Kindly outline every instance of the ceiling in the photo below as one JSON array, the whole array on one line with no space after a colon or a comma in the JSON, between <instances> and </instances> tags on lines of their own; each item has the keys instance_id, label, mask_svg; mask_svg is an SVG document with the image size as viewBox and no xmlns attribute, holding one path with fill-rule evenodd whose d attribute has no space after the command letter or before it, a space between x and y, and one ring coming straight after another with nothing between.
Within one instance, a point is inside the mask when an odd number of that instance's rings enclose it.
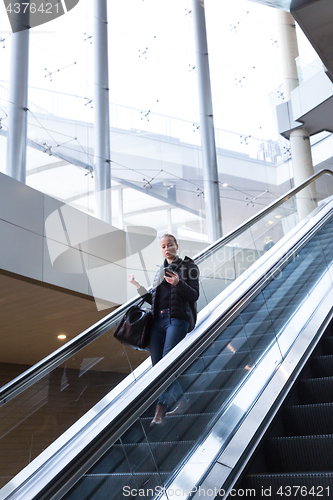
<instances>
[{"instance_id":1,"label":"ceiling","mask_svg":"<svg viewBox=\"0 0 333 500\"><path fill-rule=\"evenodd\" d=\"M113 309L98 311L93 298L64 289L29 279L4 271L0 271L0 284L1 338L0 363L24 365L23 370L28 365L33 365L60 347L108 314ZM117 371L124 373L128 372L128 361L122 345L113 338L113 332L107 333L82 350L81 359L105 358L99 366L102 370ZM132 365L136 365L146 357L148 353L131 350L130 356ZM66 335L66 340L60 340L56 337L60 334Z\"/></svg>"},{"instance_id":2,"label":"ceiling","mask_svg":"<svg viewBox=\"0 0 333 500\"><path fill-rule=\"evenodd\" d=\"M311 44L324 64L332 81L333 79L333 4L332 0L292 0L290 9L291 13L309 40Z\"/></svg>"}]
</instances>

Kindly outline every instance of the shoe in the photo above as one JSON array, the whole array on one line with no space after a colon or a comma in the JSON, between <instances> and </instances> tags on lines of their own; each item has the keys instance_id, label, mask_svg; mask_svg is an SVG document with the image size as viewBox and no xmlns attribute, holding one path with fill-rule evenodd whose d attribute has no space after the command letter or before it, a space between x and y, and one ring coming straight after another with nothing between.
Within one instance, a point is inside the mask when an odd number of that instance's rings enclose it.
<instances>
[{"instance_id":1,"label":"shoe","mask_svg":"<svg viewBox=\"0 0 333 500\"><path fill-rule=\"evenodd\" d=\"M165 424L164 423L166 411L166 407L162 404L157 404L155 414L153 419L150 424L150 426L161 425Z\"/></svg>"},{"instance_id":2,"label":"shoe","mask_svg":"<svg viewBox=\"0 0 333 500\"><path fill-rule=\"evenodd\" d=\"M180 400L177 406L171 411L166 413L166 416L181 415L183 415L188 409L190 405L189 401L185 400Z\"/></svg>"}]
</instances>

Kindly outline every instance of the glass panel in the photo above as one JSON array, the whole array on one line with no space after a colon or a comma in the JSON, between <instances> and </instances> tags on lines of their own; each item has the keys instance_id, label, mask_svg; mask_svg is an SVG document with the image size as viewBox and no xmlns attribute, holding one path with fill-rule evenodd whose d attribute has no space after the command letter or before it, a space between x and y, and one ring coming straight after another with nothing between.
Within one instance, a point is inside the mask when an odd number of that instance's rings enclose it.
<instances>
[{"instance_id":1,"label":"glass panel","mask_svg":"<svg viewBox=\"0 0 333 500\"><path fill-rule=\"evenodd\" d=\"M320 251L324 259L326 265L329 270L330 278L333 284L333 255L332 236L331 236L333 229L333 221L329 220L326 224L324 228L321 229L318 233L319 243L320 247ZM331 232L325 230L331 227Z\"/></svg>"},{"instance_id":2,"label":"glass panel","mask_svg":"<svg viewBox=\"0 0 333 500\"><path fill-rule=\"evenodd\" d=\"M313 77L316 74L321 71L325 70L323 63L318 57L315 57L313 50L309 50L304 53L302 57L297 57L296 60L297 70L298 74L299 84L301 84Z\"/></svg>"},{"instance_id":3,"label":"glass panel","mask_svg":"<svg viewBox=\"0 0 333 500\"><path fill-rule=\"evenodd\" d=\"M255 262L273 247L302 221L309 218L311 214L322 208L329 199L333 189L332 175L325 174L295 195L286 200L257 221L252 224L250 228L244 230L226 243L222 243L204 257L199 260L201 295L198 302L199 310L205 306L249 268Z\"/></svg>"},{"instance_id":4,"label":"glass panel","mask_svg":"<svg viewBox=\"0 0 333 500\"><path fill-rule=\"evenodd\" d=\"M125 378L129 374L135 381L132 370L144 361L149 354L144 351L136 351L125 347L113 338L114 326L111 330L81 350L36 383L5 404L1 409L0 416L0 450L18 450L13 461L1 460L1 467L0 488L72 425Z\"/></svg>"}]
</instances>

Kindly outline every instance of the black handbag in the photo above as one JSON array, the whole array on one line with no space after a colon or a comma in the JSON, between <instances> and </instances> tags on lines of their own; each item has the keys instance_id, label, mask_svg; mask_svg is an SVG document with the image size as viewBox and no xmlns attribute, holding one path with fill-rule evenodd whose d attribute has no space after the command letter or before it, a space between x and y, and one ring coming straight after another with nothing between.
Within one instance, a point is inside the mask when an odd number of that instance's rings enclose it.
<instances>
[{"instance_id":1,"label":"black handbag","mask_svg":"<svg viewBox=\"0 0 333 500\"><path fill-rule=\"evenodd\" d=\"M142 308L143 300L136 306L130 307L121 320L114 333L114 337L123 344L138 350L149 350L150 336L152 321L152 312L148 309Z\"/></svg>"}]
</instances>

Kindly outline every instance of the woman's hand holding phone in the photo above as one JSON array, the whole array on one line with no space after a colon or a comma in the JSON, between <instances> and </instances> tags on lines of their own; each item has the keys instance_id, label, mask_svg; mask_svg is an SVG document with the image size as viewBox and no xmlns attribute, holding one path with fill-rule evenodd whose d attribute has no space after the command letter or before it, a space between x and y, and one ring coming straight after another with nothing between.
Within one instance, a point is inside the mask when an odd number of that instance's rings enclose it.
<instances>
[{"instance_id":1,"label":"woman's hand holding phone","mask_svg":"<svg viewBox=\"0 0 333 500\"><path fill-rule=\"evenodd\" d=\"M177 285L179 282L179 278L178 274L173 271L169 268L165 268L165 279L169 284L173 285Z\"/></svg>"}]
</instances>

